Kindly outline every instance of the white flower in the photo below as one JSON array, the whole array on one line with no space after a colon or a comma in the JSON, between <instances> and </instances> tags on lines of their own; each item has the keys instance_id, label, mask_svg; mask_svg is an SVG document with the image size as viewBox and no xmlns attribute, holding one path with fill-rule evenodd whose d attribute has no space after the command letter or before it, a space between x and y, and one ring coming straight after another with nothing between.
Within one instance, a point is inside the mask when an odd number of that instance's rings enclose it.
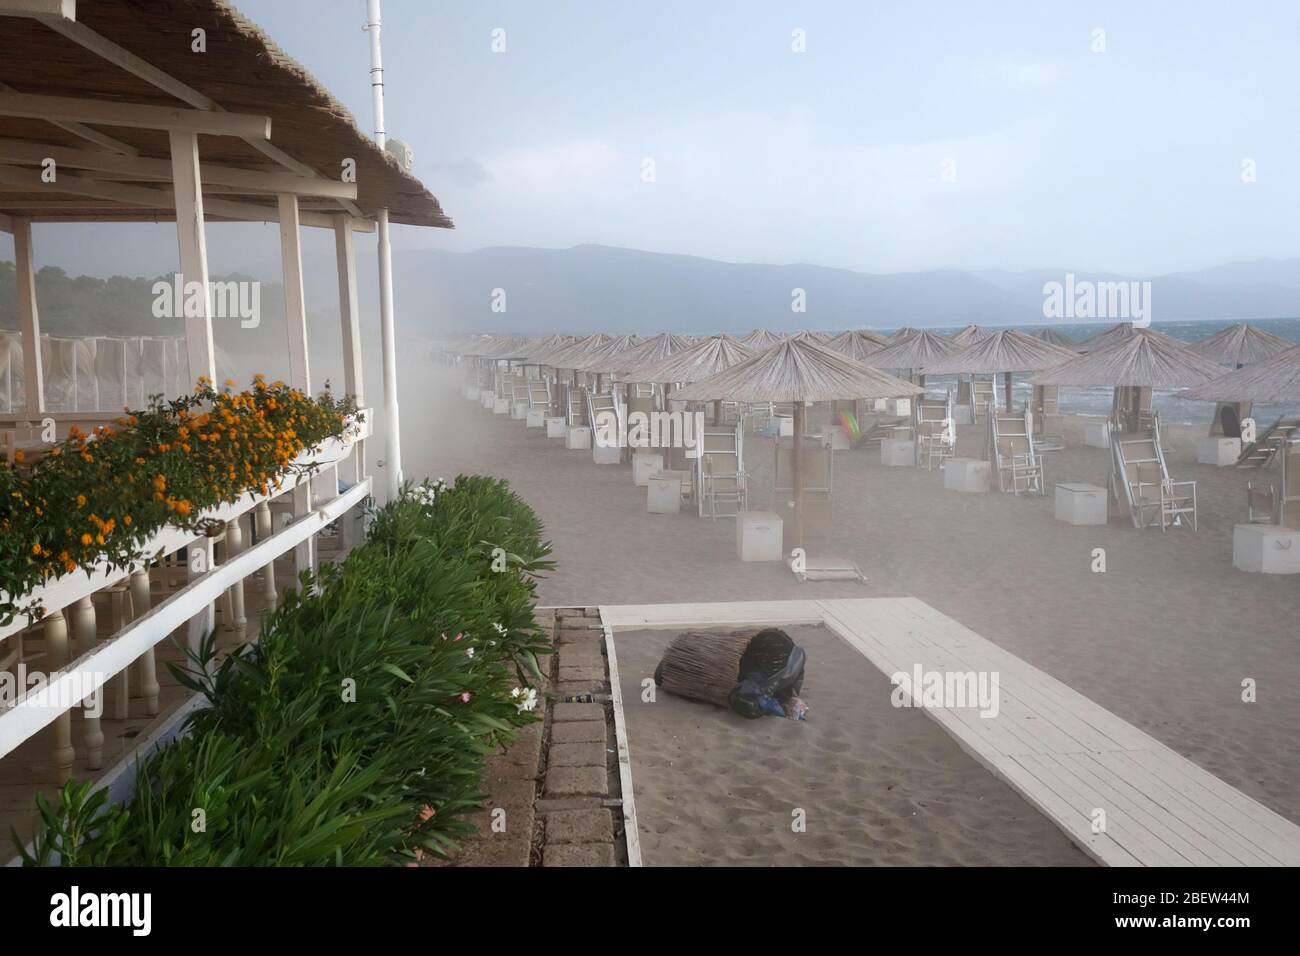
<instances>
[{"instance_id":1,"label":"white flower","mask_svg":"<svg viewBox=\"0 0 1300 956\"><path fill-rule=\"evenodd\" d=\"M473 647L469 647L466 651L468 657L472 659L475 652Z\"/></svg>"},{"instance_id":2,"label":"white flower","mask_svg":"<svg viewBox=\"0 0 1300 956\"><path fill-rule=\"evenodd\" d=\"M534 688L514 688L511 692L511 697L515 699L517 708L519 712L530 712L537 706L537 690Z\"/></svg>"},{"instance_id":3,"label":"white flower","mask_svg":"<svg viewBox=\"0 0 1300 956\"><path fill-rule=\"evenodd\" d=\"M499 623L494 623L493 626L497 633L503 637L508 634L508 630Z\"/></svg>"}]
</instances>

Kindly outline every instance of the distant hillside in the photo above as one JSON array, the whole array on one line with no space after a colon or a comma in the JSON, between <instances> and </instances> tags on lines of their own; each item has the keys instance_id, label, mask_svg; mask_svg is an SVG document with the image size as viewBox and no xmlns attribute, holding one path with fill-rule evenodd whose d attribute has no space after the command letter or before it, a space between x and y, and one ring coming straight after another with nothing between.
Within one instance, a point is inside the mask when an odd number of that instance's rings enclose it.
<instances>
[{"instance_id":1,"label":"distant hillside","mask_svg":"<svg viewBox=\"0 0 1300 956\"><path fill-rule=\"evenodd\" d=\"M396 249L394 262L398 327L427 336L472 329L519 333L605 330L617 332L688 331L747 331L755 327L830 329L865 327L992 325L1042 323L1043 282L1064 280L1066 269L1023 272L946 270L882 275L804 264L785 265L735 264L702 258L590 245L558 250L497 246L467 253ZM1300 316L1300 259L1265 259L1155 277L1076 272L1076 280L1112 281L1135 278L1152 280L1155 321L1285 318ZM176 334L182 324L151 316L153 279L72 277L59 268L42 268L37 278L43 330L53 334ZM278 282L263 282L261 327L249 331L230 321L214 323L217 343L234 352L278 354L284 350L283 298ZM304 263L313 347L337 348L337 287L332 256L313 258ZM372 259L359 272L364 340L377 340L377 297ZM16 297L13 263L0 262L0 328L16 328ZM790 310L794 289L805 290L807 312ZM504 290L505 312L493 312L494 290ZM277 263L267 263L267 276L278 273Z\"/></svg>"},{"instance_id":2,"label":"distant hillside","mask_svg":"<svg viewBox=\"0 0 1300 956\"><path fill-rule=\"evenodd\" d=\"M743 331L758 327L834 329L851 327L958 326L968 323L1016 324L1042 321L1043 282L1063 280L1067 269L976 273L951 270L881 275L803 264L785 265L735 264L702 258L589 245L559 250L497 246L469 253L410 251L396 253L397 304L402 320L437 332L478 327L503 332L572 331ZM1156 321L1273 318L1300 316L1300 259L1237 263L1159 277L1127 276L1076 271L1076 280L1151 279ZM791 296L794 288L806 290L807 312L791 312ZM492 312L494 289L505 290L506 312Z\"/></svg>"}]
</instances>

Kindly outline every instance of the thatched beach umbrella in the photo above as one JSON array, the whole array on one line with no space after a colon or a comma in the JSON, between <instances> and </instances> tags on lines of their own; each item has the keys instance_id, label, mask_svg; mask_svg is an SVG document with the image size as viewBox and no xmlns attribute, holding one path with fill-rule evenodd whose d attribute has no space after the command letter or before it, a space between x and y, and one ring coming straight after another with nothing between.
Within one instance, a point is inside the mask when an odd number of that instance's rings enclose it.
<instances>
[{"instance_id":1,"label":"thatched beach umbrella","mask_svg":"<svg viewBox=\"0 0 1300 956\"><path fill-rule=\"evenodd\" d=\"M573 384L577 384L577 363L582 361L596 350L601 348L611 340L609 335L597 332L568 345L562 345L529 358L541 365L549 366L555 369L558 383L564 370L571 370L573 374Z\"/></svg>"},{"instance_id":2,"label":"thatched beach umbrella","mask_svg":"<svg viewBox=\"0 0 1300 956\"><path fill-rule=\"evenodd\" d=\"M718 335L698 342L657 361L645 361L623 372L626 381L684 384L692 383L705 379L753 357L756 353L730 336Z\"/></svg>"},{"instance_id":3,"label":"thatched beach umbrella","mask_svg":"<svg viewBox=\"0 0 1300 956\"><path fill-rule=\"evenodd\" d=\"M910 326L905 326L898 329L887 337L888 343L892 345L905 340L921 332L921 330Z\"/></svg>"},{"instance_id":4,"label":"thatched beach umbrella","mask_svg":"<svg viewBox=\"0 0 1300 956\"><path fill-rule=\"evenodd\" d=\"M882 349L889 344L886 338L866 330L850 330L832 338L825 343L827 347L855 361L864 361L866 356Z\"/></svg>"},{"instance_id":5,"label":"thatched beach umbrella","mask_svg":"<svg viewBox=\"0 0 1300 956\"><path fill-rule=\"evenodd\" d=\"M1146 329L1136 329L1111 347L1086 353L1057 366L1041 371L1031 382L1036 385L1113 387L1116 391L1114 407L1117 417L1128 415L1136 420L1139 416L1142 389L1171 388L1200 385L1219 377L1223 371L1221 366L1198 355L1185 345L1161 333ZM1125 396L1132 407L1123 409Z\"/></svg>"},{"instance_id":6,"label":"thatched beach umbrella","mask_svg":"<svg viewBox=\"0 0 1300 956\"><path fill-rule=\"evenodd\" d=\"M974 324L969 324L947 337L952 341L963 346L968 346L989 337L993 333Z\"/></svg>"},{"instance_id":7,"label":"thatched beach umbrella","mask_svg":"<svg viewBox=\"0 0 1300 956\"><path fill-rule=\"evenodd\" d=\"M1166 342L1185 347L1186 343L1154 329L1137 327L1130 321L1118 323L1090 337L1077 345L1075 350L1086 353L1106 349L1132 338L1136 333L1141 332Z\"/></svg>"},{"instance_id":8,"label":"thatched beach umbrella","mask_svg":"<svg viewBox=\"0 0 1300 956\"><path fill-rule=\"evenodd\" d=\"M650 363L661 361L676 352L689 346L690 342L684 337L678 334L664 332L640 343L605 356L605 362L601 370L622 375L628 371Z\"/></svg>"},{"instance_id":9,"label":"thatched beach umbrella","mask_svg":"<svg viewBox=\"0 0 1300 956\"><path fill-rule=\"evenodd\" d=\"M1213 361L1236 368L1262 361L1294 347L1296 343L1247 324L1234 324L1189 346L1196 353Z\"/></svg>"},{"instance_id":10,"label":"thatched beach umbrella","mask_svg":"<svg viewBox=\"0 0 1300 956\"><path fill-rule=\"evenodd\" d=\"M1081 343L1054 329L1048 328L1041 328L1028 332L1031 336L1061 347L1078 352Z\"/></svg>"},{"instance_id":11,"label":"thatched beach umbrella","mask_svg":"<svg viewBox=\"0 0 1300 956\"><path fill-rule=\"evenodd\" d=\"M928 330L918 330L911 336L894 342L889 346L867 356L863 361L868 366L879 369L905 370L910 374L917 370L933 365L960 352L963 348L951 340ZM920 384L924 385L924 376L920 376Z\"/></svg>"},{"instance_id":12,"label":"thatched beach umbrella","mask_svg":"<svg viewBox=\"0 0 1300 956\"><path fill-rule=\"evenodd\" d=\"M1236 403L1292 404L1300 403L1300 345L1294 345L1287 350L1276 354L1270 358L1227 373L1210 381L1179 393L1179 397L1192 399Z\"/></svg>"},{"instance_id":13,"label":"thatched beach umbrella","mask_svg":"<svg viewBox=\"0 0 1300 956\"><path fill-rule=\"evenodd\" d=\"M1032 372L1059 365L1076 357L1072 351L1048 343L1016 330L1001 330L980 340L951 356L923 369L927 375L964 374L1005 374L1005 405L1007 412L1012 410L1012 374L1016 372Z\"/></svg>"},{"instance_id":14,"label":"thatched beach umbrella","mask_svg":"<svg viewBox=\"0 0 1300 956\"><path fill-rule=\"evenodd\" d=\"M756 351L761 351L773 346L782 340L783 336L764 329L755 329L738 340L747 347Z\"/></svg>"},{"instance_id":15,"label":"thatched beach umbrella","mask_svg":"<svg viewBox=\"0 0 1300 956\"><path fill-rule=\"evenodd\" d=\"M711 377L673 392L673 398L690 401L730 400L751 403L790 402L794 404L794 451L792 459L795 528L794 539L801 547L803 543L803 493L801 455L806 402L829 402L839 400L909 397L924 393L922 388L853 361L815 342L791 339Z\"/></svg>"}]
</instances>

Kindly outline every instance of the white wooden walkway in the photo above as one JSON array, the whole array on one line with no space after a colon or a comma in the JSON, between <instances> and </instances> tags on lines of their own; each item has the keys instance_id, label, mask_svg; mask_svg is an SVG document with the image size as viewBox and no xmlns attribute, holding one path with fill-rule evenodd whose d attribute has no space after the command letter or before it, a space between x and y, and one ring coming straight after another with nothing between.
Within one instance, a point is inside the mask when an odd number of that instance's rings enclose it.
<instances>
[{"instance_id":1,"label":"white wooden walkway","mask_svg":"<svg viewBox=\"0 0 1300 956\"><path fill-rule=\"evenodd\" d=\"M855 648L887 675L921 666L925 672L998 672L1001 707L995 717L981 717L976 708L924 708L969 754L1034 805L1098 862L1116 866L1300 865L1300 828L1057 680L914 598L601 606L602 622L609 631L682 627L823 624ZM1093 821L1097 809L1105 811L1105 830L1094 834Z\"/></svg>"}]
</instances>

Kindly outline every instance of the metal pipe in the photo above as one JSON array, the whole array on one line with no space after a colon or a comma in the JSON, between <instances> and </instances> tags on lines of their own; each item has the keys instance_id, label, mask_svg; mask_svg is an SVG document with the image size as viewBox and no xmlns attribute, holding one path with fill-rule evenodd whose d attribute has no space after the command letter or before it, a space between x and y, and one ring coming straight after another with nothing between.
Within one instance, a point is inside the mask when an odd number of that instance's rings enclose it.
<instances>
[{"instance_id":1,"label":"metal pipe","mask_svg":"<svg viewBox=\"0 0 1300 956\"><path fill-rule=\"evenodd\" d=\"M396 362L391 251L388 210L384 208L377 211L380 310L385 424L384 482L388 501L395 500L399 493L402 481L399 414L396 375ZM370 36L372 96L376 142L382 151L386 143L383 70L381 47L381 21L380 0L367 0L367 30Z\"/></svg>"}]
</instances>

